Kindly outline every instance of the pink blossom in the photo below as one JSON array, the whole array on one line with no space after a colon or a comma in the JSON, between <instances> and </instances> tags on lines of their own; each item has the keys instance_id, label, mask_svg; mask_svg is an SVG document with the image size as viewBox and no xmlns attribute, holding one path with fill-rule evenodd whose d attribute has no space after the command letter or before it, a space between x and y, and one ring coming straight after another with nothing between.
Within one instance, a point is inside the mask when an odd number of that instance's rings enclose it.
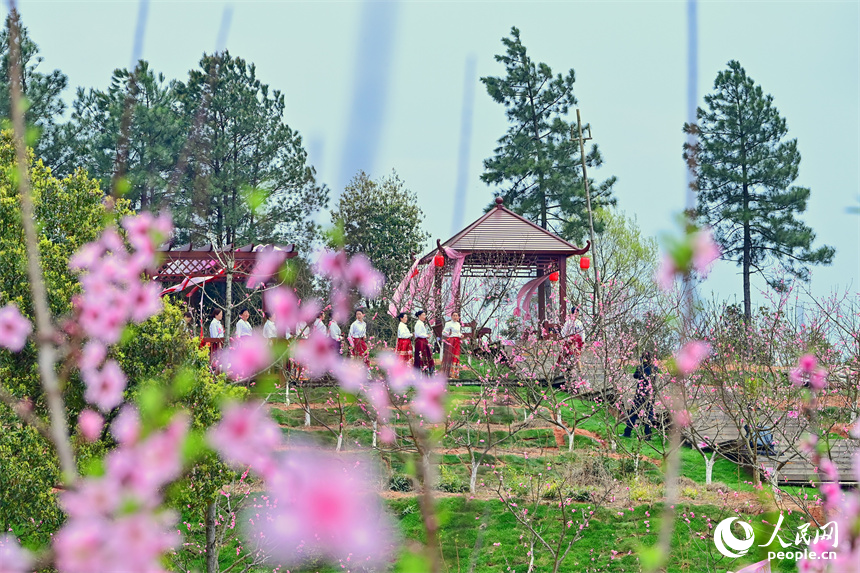
<instances>
[{"instance_id":1,"label":"pink blossom","mask_svg":"<svg viewBox=\"0 0 860 573\"><path fill-rule=\"evenodd\" d=\"M118 363L114 360L108 360L100 371L83 370L82 374L86 385L85 400L89 403L97 405L104 412L108 412L117 406L122 402L124 390L127 384L127 380Z\"/></svg>"},{"instance_id":2,"label":"pink blossom","mask_svg":"<svg viewBox=\"0 0 860 573\"><path fill-rule=\"evenodd\" d=\"M273 451L281 444L281 430L269 417L263 405L258 403L231 403L223 408L221 421L207 432L207 441L231 464L242 466L250 466L261 475L268 476L274 465Z\"/></svg>"},{"instance_id":3,"label":"pink blossom","mask_svg":"<svg viewBox=\"0 0 860 573\"><path fill-rule=\"evenodd\" d=\"M416 385L417 394L412 403L415 412L421 415L428 421L432 423L441 423L445 418L445 410L443 400L447 390L447 380L439 376L435 376L427 380L419 381Z\"/></svg>"},{"instance_id":4,"label":"pink blossom","mask_svg":"<svg viewBox=\"0 0 860 573\"><path fill-rule=\"evenodd\" d=\"M392 427L388 425L383 425L385 426L380 427L378 432L380 440L384 443L389 444L393 443L396 438L396 434Z\"/></svg>"},{"instance_id":5,"label":"pink blossom","mask_svg":"<svg viewBox=\"0 0 860 573\"><path fill-rule=\"evenodd\" d=\"M708 227L699 231L693 235L692 240L693 258L692 263L694 268L703 278L709 274L712 263L720 258L721 251L718 245L714 242L712 232Z\"/></svg>"},{"instance_id":6,"label":"pink blossom","mask_svg":"<svg viewBox=\"0 0 860 573\"><path fill-rule=\"evenodd\" d=\"M252 272L249 277L247 283L247 288L255 288L269 280L279 269L286 259L286 252L279 250L274 249L256 252L256 262Z\"/></svg>"},{"instance_id":7,"label":"pink blossom","mask_svg":"<svg viewBox=\"0 0 860 573\"><path fill-rule=\"evenodd\" d=\"M57 533L54 537L53 547L56 554L55 562L58 569L64 573L91 573L97 571L104 571L117 566L104 550L111 533L111 525L107 519L98 518L88 519L69 519Z\"/></svg>"},{"instance_id":8,"label":"pink blossom","mask_svg":"<svg viewBox=\"0 0 860 573\"><path fill-rule=\"evenodd\" d=\"M806 354L801 356L796 367L790 371L789 377L794 386L801 386L808 382L811 387L815 390L821 390L825 388L827 384L826 378L827 372L818 367L818 359L812 354Z\"/></svg>"},{"instance_id":9,"label":"pink blossom","mask_svg":"<svg viewBox=\"0 0 860 573\"><path fill-rule=\"evenodd\" d=\"M707 342L698 341L692 341L684 345L676 355L675 360L676 367L682 376L688 376L698 368L701 363L711 353L711 347Z\"/></svg>"},{"instance_id":10,"label":"pink blossom","mask_svg":"<svg viewBox=\"0 0 860 573\"><path fill-rule=\"evenodd\" d=\"M674 287L674 282L678 269L673 258L667 254L663 254L660 265L657 270L654 278L661 289L665 292L671 292Z\"/></svg>"},{"instance_id":11,"label":"pink blossom","mask_svg":"<svg viewBox=\"0 0 860 573\"><path fill-rule=\"evenodd\" d=\"M411 386L417 383L419 377L415 369L409 364L405 362L393 352L381 352L377 359L377 363L386 373L388 383L394 392L402 394Z\"/></svg>"},{"instance_id":12,"label":"pink blossom","mask_svg":"<svg viewBox=\"0 0 860 573\"><path fill-rule=\"evenodd\" d=\"M114 344L119 341L126 317L124 313L125 306L124 302L114 295L101 299L77 298L80 308L80 315L79 324L89 336L106 344Z\"/></svg>"},{"instance_id":13,"label":"pink blossom","mask_svg":"<svg viewBox=\"0 0 860 573\"><path fill-rule=\"evenodd\" d=\"M368 386L365 392L366 397L376 413L377 419L382 423L387 424L390 418L390 401L388 391L383 382L377 382Z\"/></svg>"},{"instance_id":14,"label":"pink blossom","mask_svg":"<svg viewBox=\"0 0 860 573\"><path fill-rule=\"evenodd\" d=\"M24 573L30 570L31 557L27 551L21 547L16 539L10 535L0 536L0 572L5 573Z\"/></svg>"},{"instance_id":15,"label":"pink blossom","mask_svg":"<svg viewBox=\"0 0 860 573\"><path fill-rule=\"evenodd\" d=\"M336 361L331 370L333 375L338 379L341 387L348 392L357 393L362 389L368 378L368 370L362 363L354 360L341 360Z\"/></svg>"},{"instance_id":16,"label":"pink blossom","mask_svg":"<svg viewBox=\"0 0 860 573\"><path fill-rule=\"evenodd\" d=\"M82 436L88 441L92 442L97 440L102 430L104 424L104 420L102 416L94 410L87 408L80 413L78 420L78 425Z\"/></svg>"},{"instance_id":17,"label":"pink blossom","mask_svg":"<svg viewBox=\"0 0 860 573\"><path fill-rule=\"evenodd\" d=\"M328 249L324 249L319 254L316 265L317 272L332 279L341 280L346 276L347 268L347 259L344 250L335 251Z\"/></svg>"},{"instance_id":18,"label":"pink blossom","mask_svg":"<svg viewBox=\"0 0 860 573\"><path fill-rule=\"evenodd\" d=\"M160 294L161 288L156 282L149 282L145 284L134 284L130 289L128 302L131 312L131 318L135 323L140 323L162 311L162 304Z\"/></svg>"},{"instance_id":19,"label":"pink blossom","mask_svg":"<svg viewBox=\"0 0 860 573\"><path fill-rule=\"evenodd\" d=\"M80 518L104 516L111 514L119 508L122 494L119 482L112 477L106 477L88 478L81 480L76 488L63 491L60 495L60 503L65 513L71 518Z\"/></svg>"},{"instance_id":20,"label":"pink blossom","mask_svg":"<svg viewBox=\"0 0 860 573\"><path fill-rule=\"evenodd\" d=\"M132 406L126 405L121 409L119 414L113 422L111 426L111 433L119 444L126 446L134 445L139 439L141 430L138 410Z\"/></svg>"},{"instance_id":21,"label":"pink blossom","mask_svg":"<svg viewBox=\"0 0 860 573\"><path fill-rule=\"evenodd\" d=\"M312 323L319 313L320 308L318 302L314 300L308 301L301 305L292 290L285 287L277 287L267 290L263 295L265 306L270 312L274 313L276 318L275 322L279 336L285 336L289 331L293 331L298 323Z\"/></svg>"},{"instance_id":22,"label":"pink blossom","mask_svg":"<svg viewBox=\"0 0 860 573\"><path fill-rule=\"evenodd\" d=\"M94 340L90 340L83 347L78 363L80 370L95 370L99 368L105 359L107 354L107 348L103 343Z\"/></svg>"},{"instance_id":23,"label":"pink blossom","mask_svg":"<svg viewBox=\"0 0 860 573\"><path fill-rule=\"evenodd\" d=\"M384 282L384 276L374 269L369 259L360 253L352 257L346 273L347 280L356 287L363 296L370 299L374 299L378 296Z\"/></svg>"},{"instance_id":24,"label":"pink blossom","mask_svg":"<svg viewBox=\"0 0 860 573\"><path fill-rule=\"evenodd\" d=\"M853 471L855 479L860 484L860 449L853 455Z\"/></svg>"},{"instance_id":25,"label":"pink blossom","mask_svg":"<svg viewBox=\"0 0 860 573\"><path fill-rule=\"evenodd\" d=\"M244 336L235 341L232 347L222 350L218 354L218 359L230 378L234 380L244 380L250 378L271 365L271 351L267 339L257 332L253 332L251 336Z\"/></svg>"},{"instance_id":26,"label":"pink blossom","mask_svg":"<svg viewBox=\"0 0 860 573\"><path fill-rule=\"evenodd\" d=\"M292 356L294 360L304 366L309 377L314 378L321 377L335 366L338 356L334 350L329 337L314 330L307 339L302 339L296 342L292 352Z\"/></svg>"},{"instance_id":27,"label":"pink blossom","mask_svg":"<svg viewBox=\"0 0 860 573\"><path fill-rule=\"evenodd\" d=\"M836 466L833 461L828 458L822 458L819 464L819 469L823 474L825 478L830 481L837 482L839 478L838 468Z\"/></svg>"},{"instance_id":28,"label":"pink blossom","mask_svg":"<svg viewBox=\"0 0 860 573\"><path fill-rule=\"evenodd\" d=\"M160 570L161 555L182 542L171 523L175 521L169 513L156 515L148 512L140 512L119 517L112 522L112 534L107 542L106 552L117 559L117 563L130 572L147 573L154 570Z\"/></svg>"},{"instance_id":29,"label":"pink blossom","mask_svg":"<svg viewBox=\"0 0 860 573\"><path fill-rule=\"evenodd\" d=\"M271 509L267 519L258 520L256 527L268 543L273 556L281 565L288 567L319 555L331 561L345 561L368 568L380 567L387 563L393 549L393 528L390 520L381 507L374 488L374 477L369 471L369 462L363 459L350 463L338 457L317 452L308 451L293 454L284 461L268 483L272 496L277 498L277 505Z\"/></svg>"},{"instance_id":30,"label":"pink blossom","mask_svg":"<svg viewBox=\"0 0 860 573\"><path fill-rule=\"evenodd\" d=\"M31 323L21 314L17 307L10 303L0 309L0 346L8 349L14 352L20 352L23 348L28 336L33 330Z\"/></svg>"}]
</instances>

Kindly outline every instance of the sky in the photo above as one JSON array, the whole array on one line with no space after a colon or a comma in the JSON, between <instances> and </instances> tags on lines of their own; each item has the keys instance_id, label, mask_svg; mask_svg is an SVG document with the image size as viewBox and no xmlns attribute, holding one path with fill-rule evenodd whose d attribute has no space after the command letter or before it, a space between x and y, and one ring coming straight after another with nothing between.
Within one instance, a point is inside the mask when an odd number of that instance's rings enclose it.
<instances>
[{"instance_id":1,"label":"sky","mask_svg":"<svg viewBox=\"0 0 860 573\"><path fill-rule=\"evenodd\" d=\"M77 86L107 88L112 70L130 66L135 50L168 78L184 79L204 54L222 48L255 64L261 80L285 94L287 123L301 133L318 176L336 198L353 173L362 168L376 179L394 170L417 195L433 240L451 237L452 227L478 219L493 193L480 179L483 165L508 127L502 106L492 101L478 78L504 75L493 55L503 52L502 38L516 25L532 60L548 63L556 74L575 69L578 107L604 157L604 166L588 173L598 181L616 175L615 193L619 209L636 218L645 236L675 231L675 217L685 206L686 172L681 156L687 110L688 42L687 1L485 2L233 1L148 1L100 1L22 0L22 19L42 51L44 71L60 68L70 79L65 99L70 104ZM812 292L821 296L835 289L860 293L860 215L848 211L860 207L860 2L703 1L698 3L697 101L712 90L715 75L735 58L774 101L802 155L798 184L812 189L807 212L801 217L817 234L815 245L833 245L837 252L832 266L813 268ZM702 288L722 299L742 300L740 270L732 263L720 262ZM458 184L465 196L461 203L454 200Z\"/></svg>"}]
</instances>

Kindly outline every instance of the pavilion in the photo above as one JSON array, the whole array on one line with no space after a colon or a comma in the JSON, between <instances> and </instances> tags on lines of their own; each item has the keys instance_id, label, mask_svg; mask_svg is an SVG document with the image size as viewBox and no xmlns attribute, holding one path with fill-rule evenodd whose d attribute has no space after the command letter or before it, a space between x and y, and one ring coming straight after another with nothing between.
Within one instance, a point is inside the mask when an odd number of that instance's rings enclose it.
<instances>
[{"instance_id":1,"label":"pavilion","mask_svg":"<svg viewBox=\"0 0 860 573\"><path fill-rule=\"evenodd\" d=\"M451 275L454 286L454 306L458 311L460 306L459 277L485 277L498 275L499 269L505 270L510 276L531 278L524 289L537 290L539 319L543 324L547 317L547 303L545 289L539 287L548 279L559 279L559 325L565 322L567 310L567 284L566 261L568 257L585 254L590 248L590 241L582 248L577 247L510 210L503 205L503 198L495 199L496 206L442 244L437 239L437 247L417 261L417 265L435 264L435 286L438 294L435 312L438 320L442 322L441 286L443 277Z\"/></svg>"}]
</instances>

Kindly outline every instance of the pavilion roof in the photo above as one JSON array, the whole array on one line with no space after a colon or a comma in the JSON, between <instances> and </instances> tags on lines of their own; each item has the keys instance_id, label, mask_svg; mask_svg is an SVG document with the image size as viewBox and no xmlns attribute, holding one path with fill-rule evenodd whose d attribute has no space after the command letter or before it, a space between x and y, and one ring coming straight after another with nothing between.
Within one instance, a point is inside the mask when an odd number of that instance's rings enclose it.
<instances>
[{"instance_id":1,"label":"pavilion roof","mask_svg":"<svg viewBox=\"0 0 860 573\"><path fill-rule=\"evenodd\" d=\"M295 257L298 253L294 244L282 246L276 245L250 244L236 248L231 244L221 249L217 249L210 243L195 247L190 243L175 246L171 243L158 248L158 252L162 256L161 262L150 278L164 282L168 282L204 276L221 275L219 280L223 280L224 262L233 259L233 273L236 278L246 277L251 272L256 261L257 253L273 250L285 251L287 259Z\"/></svg>"},{"instance_id":2,"label":"pavilion roof","mask_svg":"<svg viewBox=\"0 0 860 573\"><path fill-rule=\"evenodd\" d=\"M551 257L581 255L588 251L590 244L583 248L579 248L503 206L501 198L497 198L495 207L458 233L444 242L442 246L469 253L531 259L542 255ZM420 260L422 264L429 262L438 249L434 249ZM469 257L463 264L469 265ZM479 259L472 259L477 263Z\"/></svg>"}]
</instances>

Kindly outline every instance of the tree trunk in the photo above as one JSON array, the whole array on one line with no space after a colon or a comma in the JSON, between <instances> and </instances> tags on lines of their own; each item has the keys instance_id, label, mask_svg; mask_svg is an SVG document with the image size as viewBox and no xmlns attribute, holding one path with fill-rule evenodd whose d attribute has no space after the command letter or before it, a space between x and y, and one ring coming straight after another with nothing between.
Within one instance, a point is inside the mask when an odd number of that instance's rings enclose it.
<instances>
[{"instance_id":1,"label":"tree trunk","mask_svg":"<svg viewBox=\"0 0 860 573\"><path fill-rule=\"evenodd\" d=\"M749 326L751 322L751 299L750 278L751 256L751 237L750 224L748 219L749 203L749 194L746 182L743 183L743 197L745 220L743 226L743 285L744 307L744 316L746 325ZM744 168L744 178L746 177Z\"/></svg>"},{"instance_id":2,"label":"tree trunk","mask_svg":"<svg viewBox=\"0 0 860 573\"><path fill-rule=\"evenodd\" d=\"M705 459L705 475L706 485L711 484L712 482L713 469L716 459L716 452L714 452L709 459L703 452L703 456Z\"/></svg>"},{"instance_id":3,"label":"tree trunk","mask_svg":"<svg viewBox=\"0 0 860 573\"><path fill-rule=\"evenodd\" d=\"M372 433L372 447L375 448L377 447L378 424L377 420L373 420L372 425L373 432Z\"/></svg>"},{"instance_id":4,"label":"tree trunk","mask_svg":"<svg viewBox=\"0 0 860 573\"><path fill-rule=\"evenodd\" d=\"M480 463L476 463L474 452L470 452L471 456L471 464L470 487L470 493L475 495L476 491L476 485L479 467Z\"/></svg>"},{"instance_id":5,"label":"tree trunk","mask_svg":"<svg viewBox=\"0 0 860 573\"><path fill-rule=\"evenodd\" d=\"M306 408L305 413L305 418L304 425L306 426L310 426L311 424L311 419L310 410Z\"/></svg>"},{"instance_id":6,"label":"tree trunk","mask_svg":"<svg viewBox=\"0 0 860 573\"><path fill-rule=\"evenodd\" d=\"M232 299L232 281L233 269L229 267L226 272L226 301L224 330L225 330L224 346L226 347L231 336L231 321ZM232 262L229 258L227 261L228 266L232 266Z\"/></svg>"},{"instance_id":7,"label":"tree trunk","mask_svg":"<svg viewBox=\"0 0 860 573\"><path fill-rule=\"evenodd\" d=\"M218 553L216 545L216 519L217 515L216 504L213 500L207 505L206 512L206 520L205 524L206 532L206 569L207 573L219 573L220 568L219 565Z\"/></svg>"},{"instance_id":8,"label":"tree trunk","mask_svg":"<svg viewBox=\"0 0 860 573\"><path fill-rule=\"evenodd\" d=\"M342 450L343 438L343 433L342 431L338 434L337 439L336 452L340 452Z\"/></svg>"}]
</instances>

